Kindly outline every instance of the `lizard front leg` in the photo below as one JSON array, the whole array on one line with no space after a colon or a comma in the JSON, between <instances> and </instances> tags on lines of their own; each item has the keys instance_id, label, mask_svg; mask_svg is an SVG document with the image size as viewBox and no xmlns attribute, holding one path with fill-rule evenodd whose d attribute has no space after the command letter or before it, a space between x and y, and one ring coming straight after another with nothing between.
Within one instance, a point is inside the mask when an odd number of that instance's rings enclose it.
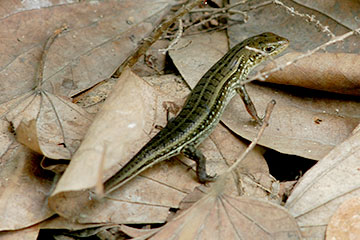
<instances>
[{"instance_id":1,"label":"lizard front leg","mask_svg":"<svg viewBox=\"0 0 360 240\"><path fill-rule=\"evenodd\" d=\"M242 85L238 88L236 88L237 93L239 94L243 101L245 105L246 109L248 112L252 117L258 124L262 125L263 121L262 120L258 115L255 107L253 103L248 94L244 85Z\"/></svg>"}]
</instances>

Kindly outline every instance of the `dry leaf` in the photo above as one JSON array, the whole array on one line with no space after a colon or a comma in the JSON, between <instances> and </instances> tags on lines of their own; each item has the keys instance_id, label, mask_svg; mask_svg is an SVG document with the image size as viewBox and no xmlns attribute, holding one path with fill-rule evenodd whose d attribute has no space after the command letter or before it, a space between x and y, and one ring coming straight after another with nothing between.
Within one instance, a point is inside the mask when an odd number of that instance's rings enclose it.
<instances>
[{"instance_id":1,"label":"dry leaf","mask_svg":"<svg viewBox=\"0 0 360 240\"><path fill-rule=\"evenodd\" d=\"M285 70L276 72L270 75L270 77L266 79L266 81L280 84L298 86L313 89L352 95L360 95L360 55L356 54L338 53L317 53L305 58L304 58L285 68ZM280 65L292 60L303 53L298 53L292 52L279 59L276 64ZM275 64L270 64L261 71L265 71L269 70L275 66Z\"/></svg>"},{"instance_id":2,"label":"dry leaf","mask_svg":"<svg viewBox=\"0 0 360 240\"><path fill-rule=\"evenodd\" d=\"M354 239L359 239L360 235L360 219L359 221L360 213L360 198L358 197L347 200L343 203L339 207L331 218L328 225L326 233L326 239L330 240L333 239L349 240Z\"/></svg>"},{"instance_id":3,"label":"dry leaf","mask_svg":"<svg viewBox=\"0 0 360 240\"><path fill-rule=\"evenodd\" d=\"M353 10L360 10L360 4L358 1L348 0L339 0L323 1L301 0L295 0L294 2L301 4L309 8L314 9L320 13L324 13L343 25L350 29L354 29L359 26L359 22L357 20L358 12Z\"/></svg>"},{"instance_id":4,"label":"dry leaf","mask_svg":"<svg viewBox=\"0 0 360 240\"><path fill-rule=\"evenodd\" d=\"M323 227L329 223L330 218L334 213L341 203L349 199L360 196L360 176L359 171L360 145L360 132L358 131L345 141L332 150L329 154L320 161L305 174L294 189L287 202L286 205L290 212L296 219L305 232L309 229L315 232L314 228L319 227L323 231ZM326 233L322 232L323 235Z\"/></svg>"},{"instance_id":5,"label":"dry leaf","mask_svg":"<svg viewBox=\"0 0 360 240\"><path fill-rule=\"evenodd\" d=\"M247 11L248 20L243 24L232 24L227 31L230 41L231 48L237 43L251 36L265 32L273 32L290 40L290 44L287 51L306 52L330 40L331 38L330 34L340 35L351 30L359 28L359 23L356 19L359 17L359 12L353 9L359 9L359 5L356 1L348 0L344 1L340 0L322 1L296 0L297 1L287 0L282 0L278 2L282 2L287 8L273 2L260 7L254 8L250 11ZM358 36L352 36L344 41L326 48L326 52L360 53L360 49L358 45L359 40ZM242 11L250 9L260 3L265 3L261 0L249 1L235 9ZM243 15L234 15L234 20L243 20ZM239 0L230 0L231 4ZM336 18L331 17L336 15Z\"/></svg>"},{"instance_id":6,"label":"dry leaf","mask_svg":"<svg viewBox=\"0 0 360 240\"><path fill-rule=\"evenodd\" d=\"M0 240L34 240L38 239L38 235L40 230L39 225L34 225L36 226L33 226L15 231L10 231L0 232Z\"/></svg>"},{"instance_id":7,"label":"dry leaf","mask_svg":"<svg viewBox=\"0 0 360 240\"><path fill-rule=\"evenodd\" d=\"M47 197L51 190L53 178L53 173L41 169L40 164L41 156L38 156L19 144L14 143L10 146L8 151L1 157L0 180L0 214L1 218L0 225L0 231L9 230L15 230L24 228L33 225L42 221L54 214L54 212L47 207Z\"/></svg>"},{"instance_id":8,"label":"dry leaf","mask_svg":"<svg viewBox=\"0 0 360 240\"><path fill-rule=\"evenodd\" d=\"M249 94L252 98L257 109L260 114L264 112L266 104L273 99L277 101L269 123L269 127L265 130L264 134L258 143L282 153L297 155L303 157L316 160L320 160L332 149L346 139L359 122L360 104L358 101L340 96L330 96L326 94L310 92L308 90L300 89L284 90L280 87L252 84L247 84L247 89ZM223 115L222 120L228 127L241 136L250 140L254 138L258 130L247 113L240 98L236 95L227 108Z\"/></svg>"},{"instance_id":9,"label":"dry leaf","mask_svg":"<svg viewBox=\"0 0 360 240\"><path fill-rule=\"evenodd\" d=\"M244 197L235 197L220 193L225 185L224 178L220 178L212 190L189 208L181 213L166 225L150 239L253 239L287 239L301 239L300 232L295 221L287 211L279 206L263 201L256 199Z\"/></svg>"},{"instance_id":10,"label":"dry leaf","mask_svg":"<svg viewBox=\"0 0 360 240\"><path fill-rule=\"evenodd\" d=\"M1 105L0 106L0 112L8 121L12 123L16 133L17 140L36 152L52 159L70 159L72 155L78 147L91 121L91 116L86 111L72 103L62 98L42 90L23 95Z\"/></svg>"},{"instance_id":11,"label":"dry leaf","mask_svg":"<svg viewBox=\"0 0 360 240\"><path fill-rule=\"evenodd\" d=\"M87 224L82 224L74 222L72 222L68 219L63 218L57 215L54 216L44 221L39 224L41 230L42 229L65 229L71 231L83 230L83 229L100 227L105 225L103 223Z\"/></svg>"},{"instance_id":12,"label":"dry leaf","mask_svg":"<svg viewBox=\"0 0 360 240\"><path fill-rule=\"evenodd\" d=\"M29 91L34 85L33 77L37 69L39 58L43 48L43 43L54 29L65 23L69 26L69 30L61 35L52 46L49 52L44 73L44 88L54 94L64 96L72 96L109 77L114 71L132 52L136 48L139 41L152 31L153 27L168 10L170 1L154 1L132 0L118 1L112 0L97 3L86 1L63 3L24 1L13 1L9 4L2 5L3 15L0 22L1 35L6 36L0 43L0 48L3 55L0 61L1 70L0 75L1 86L0 91L0 103Z\"/></svg>"},{"instance_id":13,"label":"dry leaf","mask_svg":"<svg viewBox=\"0 0 360 240\"><path fill-rule=\"evenodd\" d=\"M141 229L130 227L126 225L121 225L121 229L124 233L133 238L136 238L136 240L145 239L143 240L147 239L155 233L159 231L159 228L151 229Z\"/></svg>"}]
</instances>

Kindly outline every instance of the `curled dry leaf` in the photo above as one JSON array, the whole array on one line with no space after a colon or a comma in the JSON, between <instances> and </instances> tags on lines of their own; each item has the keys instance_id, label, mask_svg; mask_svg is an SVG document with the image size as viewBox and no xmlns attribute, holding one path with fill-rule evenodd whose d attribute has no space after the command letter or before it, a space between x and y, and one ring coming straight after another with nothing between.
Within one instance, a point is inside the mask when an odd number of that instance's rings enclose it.
<instances>
[{"instance_id":1,"label":"curled dry leaf","mask_svg":"<svg viewBox=\"0 0 360 240\"><path fill-rule=\"evenodd\" d=\"M91 116L86 111L69 101L42 90L38 91L31 91L31 93L23 95L10 101L0 105L0 112L8 121L12 123L16 134L17 140L34 151L47 157L54 159L70 159L72 155L80 144L80 142L86 131L91 121Z\"/></svg>"},{"instance_id":2,"label":"curled dry leaf","mask_svg":"<svg viewBox=\"0 0 360 240\"><path fill-rule=\"evenodd\" d=\"M251 83L246 85L250 96L254 103L260 116L264 112L266 104L274 98L277 103L272 114L270 125L266 130L259 143L260 144L283 153L292 154L312 159L318 160L322 158L335 146L345 140L360 120L360 103L355 99L347 98L337 95L330 95L299 89L281 89L280 87L269 85L260 85ZM195 86L196 83L211 65L215 63L218 58L216 55L219 51L222 40L216 44L217 48L210 47L206 49L206 43L211 35L202 34L195 38L189 39L185 37L178 43L185 46L175 51L169 52L172 59L190 86ZM235 96L230 103L222 117L222 121L232 130L241 136L249 140L254 138L258 130L256 125L246 111L244 105L239 96ZM191 56L191 64L183 60ZM200 65L206 65L208 68L199 68ZM191 46L203 45L201 48ZM204 57L204 53L209 54ZM222 44L226 45L226 41Z\"/></svg>"},{"instance_id":3,"label":"curled dry leaf","mask_svg":"<svg viewBox=\"0 0 360 240\"><path fill-rule=\"evenodd\" d=\"M339 239L346 240L355 239L355 236L360 236L360 223L359 219L360 207L360 197L358 197L347 200L343 203L339 207L331 218L327 227L326 235L326 239Z\"/></svg>"},{"instance_id":4,"label":"curled dry leaf","mask_svg":"<svg viewBox=\"0 0 360 240\"><path fill-rule=\"evenodd\" d=\"M115 192L113 197L118 200L100 201L89 201L89 193L82 190L94 188L100 173L102 179L103 173L99 172L100 160L105 159L104 171L106 178L113 174L127 161L158 131L154 128L154 123L164 126L166 122L166 114L162 105L163 101L174 101L174 99L157 92L149 85L129 70L124 71L112 92L105 102L103 107L96 117L86 136L56 188L49 201L50 206L59 214L66 217L75 218L80 222L107 222L128 223L151 222L163 222L166 218L169 207L176 207L184 196L185 192L190 190L198 183L194 180L194 175L189 174L187 167L176 162L165 162L145 172ZM87 214L79 214L80 211Z\"/></svg>"},{"instance_id":5,"label":"curled dry leaf","mask_svg":"<svg viewBox=\"0 0 360 240\"><path fill-rule=\"evenodd\" d=\"M288 208L290 213L295 217L299 224L305 232L309 229L315 233L315 228L320 228L323 236L325 233L323 227L329 223L330 218L341 204L348 199L360 196L360 175L359 171L360 145L360 131L357 131L345 141L339 145L307 172L301 179L291 194L285 206Z\"/></svg>"},{"instance_id":6,"label":"curled dry leaf","mask_svg":"<svg viewBox=\"0 0 360 240\"><path fill-rule=\"evenodd\" d=\"M266 81L280 84L298 86L313 89L326 91L345 94L355 95L360 96L360 55L356 54L340 53L317 53L305 58L304 58L285 68L284 71L278 71L270 75L270 77L266 79ZM292 52L279 59L276 63L278 65L285 64L285 63L294 59L301 55L303 53ZM276 66L272 62L261 71L267 71Z\"/></svg>"},{"instance_id":7,"label":"curled dry leaf","mask_svg":"<svg viewBox=\"0 0 360 240\"><path fill-rule=\"evenodd\" d=\"M220 177L217 181L212 189L188 209L182 212L166 225L150 239L253 239L285 239L301 239L300 231L293 217L283 208L274 204L256 199L244 197L232 196L221 193L225 185L225 178Z\"/></svg>"},{"instance_id":8,"label":"curled dry leaf","mask_svg":"<svg viewBox=\"0 0 360 240\"><path fill-rule=\"evenodd\" d=\"M41 156L35 154L21 145L14 142L1 157L0 178L0 213L1 217L0 226L0 231L11 230L16 230L37 224L55 213L47 207L47 197L51 190L53 177L53 173L41 169L40 164Z\"/></svg>"}]
</instances>

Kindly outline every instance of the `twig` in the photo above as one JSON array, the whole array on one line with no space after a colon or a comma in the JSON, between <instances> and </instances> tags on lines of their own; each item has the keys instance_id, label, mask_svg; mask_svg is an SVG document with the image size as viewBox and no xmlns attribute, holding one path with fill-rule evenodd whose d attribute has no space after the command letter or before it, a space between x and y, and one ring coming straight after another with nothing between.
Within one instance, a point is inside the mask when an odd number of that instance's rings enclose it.
<instances>
[{"instance_id":1,"label":"twig","mask_svg":"<svg viewBox=\"0 0 360 240\"><path fill-rule=\"evenodd\" d=\"M250 152L256 145L259 140L263 134L263 133L265 129L268 125L269 120L274 107L276 103L275 100L273 100L269 102L266 109L265 116L263 122L263 124L260 129L256 137L242 154L231 167L227 169L226 173L229 173L235 169L240 163Z\"/></svg>"},{"instance_id":2,"label":"twig","mask_svg":"<svg viewBox=\"0 0 360 240\"><path fill-rule=\"evenodd\" d=\"M320 21L315 19L315 15L303 14L297 11L292 7L289 7L285 5L285 4L278 0L274 0L274 4L278 5L284 8L292 14L295 15L299 16L306 19L306 21L313 22L311 23L315 23L316 27L317 27L323 31L321 32L325 32L326 33L333 38L336 37L335 34L334 34L330 31L328 26L325 26L320 23Z\"/></svg>"},{"instance_id":3,"label":"twig","mask_svg":"<svg viewBox=\"0 0 360 240\"><path fill-rule=\"evenodd\" d=\"M38 69L37 69L35 82L36 82L34 89L36 91L40 90L41 86L43 82L43 74L45 62L50 46L52 45L54 41L58 36L58 35L64 31L68 28L68 26L64 24L62 27L54 31L54 32L48 39L45 44L44 49L42 53L42 55L40 59Z\"/></svg>"},{"instance_id":4,"label":"twig","mask_svg":"<svg viewBox=\"0 0 360 240\"><path fill-rule=\"evenodd\" d=\"M123 70L126 66L132 67L138 60L140 56L144 55L151 45L160 38L163 33L174 23L181 17L187 13L193 8L201 3L204 0L194 0L185 5L175 13L173 17L159 25L148 38L144 40L140 46L138 48L135 53L128 57L118 68L113 75L113 77L119 77Z\"/></svg>"},{"instance_id":5,"label":"twig","mask_svg":"<svg viewBox=\"0 0 360 240\"><path fill-rule=\"evenodd\" d=\"M256 79L263 80L264 80L272 73L281 70L287 66L288 66L296 62L301 59L309 56L320 50L325 48L328 46L344 40L345 39L351 36L356 34L360 34L360 28L354 30L333 38L329 41L299 56L292 60L278 66L268 71L261 73L259 73L247 80L242 82L242 84L245 84L250 82Z\"/></svg>"},{"instance_id":6,"label":"twig","mask_svg":"<svg viewBox=\"0 0 360 240\"><path fill-rule=\"evenodd\" d=\"M176 35L175 39L171 42L167 48L163 49L159 49L158 51L165 55L169 50L173 49L173 47L177 44L181 37L183 33L183 23L181 19L179 19L179 28Z\"/></svg>"}]
</instances>

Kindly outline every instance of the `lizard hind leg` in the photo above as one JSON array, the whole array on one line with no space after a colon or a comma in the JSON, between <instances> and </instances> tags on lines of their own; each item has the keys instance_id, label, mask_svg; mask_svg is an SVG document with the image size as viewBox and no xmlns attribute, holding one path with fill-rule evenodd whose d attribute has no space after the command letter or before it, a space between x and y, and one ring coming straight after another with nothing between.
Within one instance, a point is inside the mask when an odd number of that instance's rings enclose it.
<instances>
[{"instance_id":1,"label":"lizard hind leg","mask_svg":"<svg viewBox=\"0 0 360 240\"><path fill-rule=\"evenodd\" d=\"M197 149L192 145L185 147L182 151L183 154L190 159L195 161L196 163L196 172L198 179L200 183L212 182L216 180L216 175L212 176L207 174L206 169L206 159L205 157L200 150Z\"/></svg>"}]
</instances>

